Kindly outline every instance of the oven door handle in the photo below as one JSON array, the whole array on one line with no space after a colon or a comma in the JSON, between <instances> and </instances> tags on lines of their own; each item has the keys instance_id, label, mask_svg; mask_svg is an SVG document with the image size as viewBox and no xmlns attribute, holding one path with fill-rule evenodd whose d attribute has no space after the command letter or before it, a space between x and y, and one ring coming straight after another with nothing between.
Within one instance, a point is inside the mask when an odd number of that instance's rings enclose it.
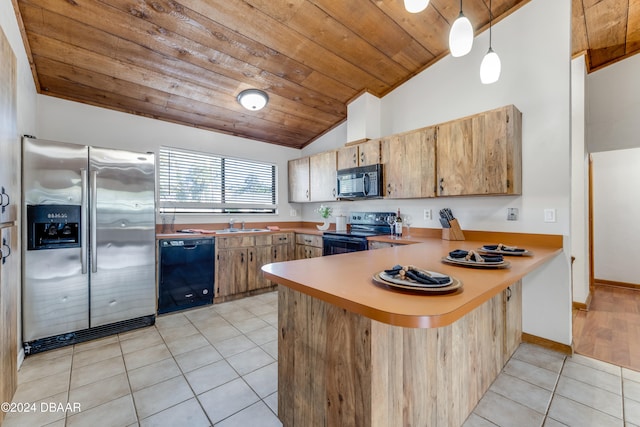
<instances>
[{"instance_id":1,"label":"oven door handle","mask_svg":"<svg viewBox=\"0 0 640 427\"><path fill-rule=\"evenodd\" d=\"M343 236L332 236L330 237L324 236L323 239L324 242L339 242L354 243L358 243L367 242L366 238L355 237Z\"/></svg>"}]
</instances>

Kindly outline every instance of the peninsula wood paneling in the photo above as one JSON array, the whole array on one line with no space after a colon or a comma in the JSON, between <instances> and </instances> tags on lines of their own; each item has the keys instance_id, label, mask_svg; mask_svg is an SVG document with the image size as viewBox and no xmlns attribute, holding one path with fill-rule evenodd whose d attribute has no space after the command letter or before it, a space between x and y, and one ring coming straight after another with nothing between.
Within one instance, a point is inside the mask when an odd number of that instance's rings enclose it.
<instances>
[{"instance_id":1,"label":"peninsula wood paneling","mask_svg":"<svg viewBox=\"0 0 640 427\"><path fill-rule=\"evenodd\" d=\"M284 286L279 286L279 353L278 374L279 392L278 415L284 426L315 425L394 426L448 426L461 425L497 376L507 360L504 355L505 325L502 294L497 295L449 326L437 328L403 328L375 321L340 308Z\"/></svg>"}]
</instances>

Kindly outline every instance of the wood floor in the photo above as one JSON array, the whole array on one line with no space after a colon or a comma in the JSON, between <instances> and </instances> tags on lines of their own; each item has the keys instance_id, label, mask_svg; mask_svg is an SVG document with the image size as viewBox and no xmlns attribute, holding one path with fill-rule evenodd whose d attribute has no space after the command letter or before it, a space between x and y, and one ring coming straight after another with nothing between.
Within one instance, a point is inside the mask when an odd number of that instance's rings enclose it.
<instances>
[{"instance_id":1,"label":"wood floor","mask_svg":"<svg viewBox=\"0 0 640 427\"><path fill-rule=\"evenodd\" d=\"M640 290L596 284L589 311L574 310L573 322L574 349L576 353L635 370L640 372Z\"/></svg>"}]
</instances>

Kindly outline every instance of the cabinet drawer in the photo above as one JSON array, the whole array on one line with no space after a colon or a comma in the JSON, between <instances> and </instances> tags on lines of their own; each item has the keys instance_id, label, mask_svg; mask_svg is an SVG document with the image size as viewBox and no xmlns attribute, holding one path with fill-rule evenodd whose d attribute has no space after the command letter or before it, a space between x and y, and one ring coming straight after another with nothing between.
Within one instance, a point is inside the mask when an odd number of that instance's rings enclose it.
<instances>
[{"instance_id":1,"label":"cabinet drawer","mask_svg":"<svg viewBox=\"0 0 640 427\"><path fill-rule=\"evenodd\" d=\"M301 234L296 234L296 243L298 244L311 246L318 247L322 247L323 243L322 236L315 235Z\"/></svg>"},{"instance_id":2,"label":"cabinet drawer","mask_svg":"<svg viewBox=\"0 0 640 427\"><path fill-rule=\"evenodd\" d=\"M255 236L240 236L236 237L216 237L216 244L219 249L228 248L246 247L255 246Z\"/></svg>"},{"instance_id":3,"label":"cabinet drawer","mask_svg":"<svg viewBox=\"0 0 640 427\"><path fill-rule=\"evenodd\" d=\"M286 244L290 243L293 239L293 234L291 233L275 233L277 234L272 234L272 244L277 245L282 244Z\"/></svg>"},{"instance_id":4,"label":"cabinet drawer","mask_svg":"<svg viewBox=\"0 0 640 427\"><path fill-rule=\"evenodd\" d=\"M269 234L265 234L267 235L259 235L255 236L255 245L258 246L272 245L274 243L273 235Z\"/></svg>"}]
</instances>

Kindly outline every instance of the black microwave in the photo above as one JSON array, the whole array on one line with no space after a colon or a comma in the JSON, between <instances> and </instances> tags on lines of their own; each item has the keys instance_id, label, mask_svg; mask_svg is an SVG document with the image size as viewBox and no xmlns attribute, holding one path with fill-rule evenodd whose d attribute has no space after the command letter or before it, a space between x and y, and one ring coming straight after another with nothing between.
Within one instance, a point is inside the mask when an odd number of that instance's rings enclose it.
<instances>
[{"instance_id":1,"label":"black microwave","mask_svg":"<svg viewBox=\"0 0 640 427\"><path fill-rule=\"evenodd\" d=\"M381 198L383 194L382 164L376 164L374 165L364 166L338 170L337 175L337 199L343 199L370 198Z\"/></svg>"}]
</instances>

